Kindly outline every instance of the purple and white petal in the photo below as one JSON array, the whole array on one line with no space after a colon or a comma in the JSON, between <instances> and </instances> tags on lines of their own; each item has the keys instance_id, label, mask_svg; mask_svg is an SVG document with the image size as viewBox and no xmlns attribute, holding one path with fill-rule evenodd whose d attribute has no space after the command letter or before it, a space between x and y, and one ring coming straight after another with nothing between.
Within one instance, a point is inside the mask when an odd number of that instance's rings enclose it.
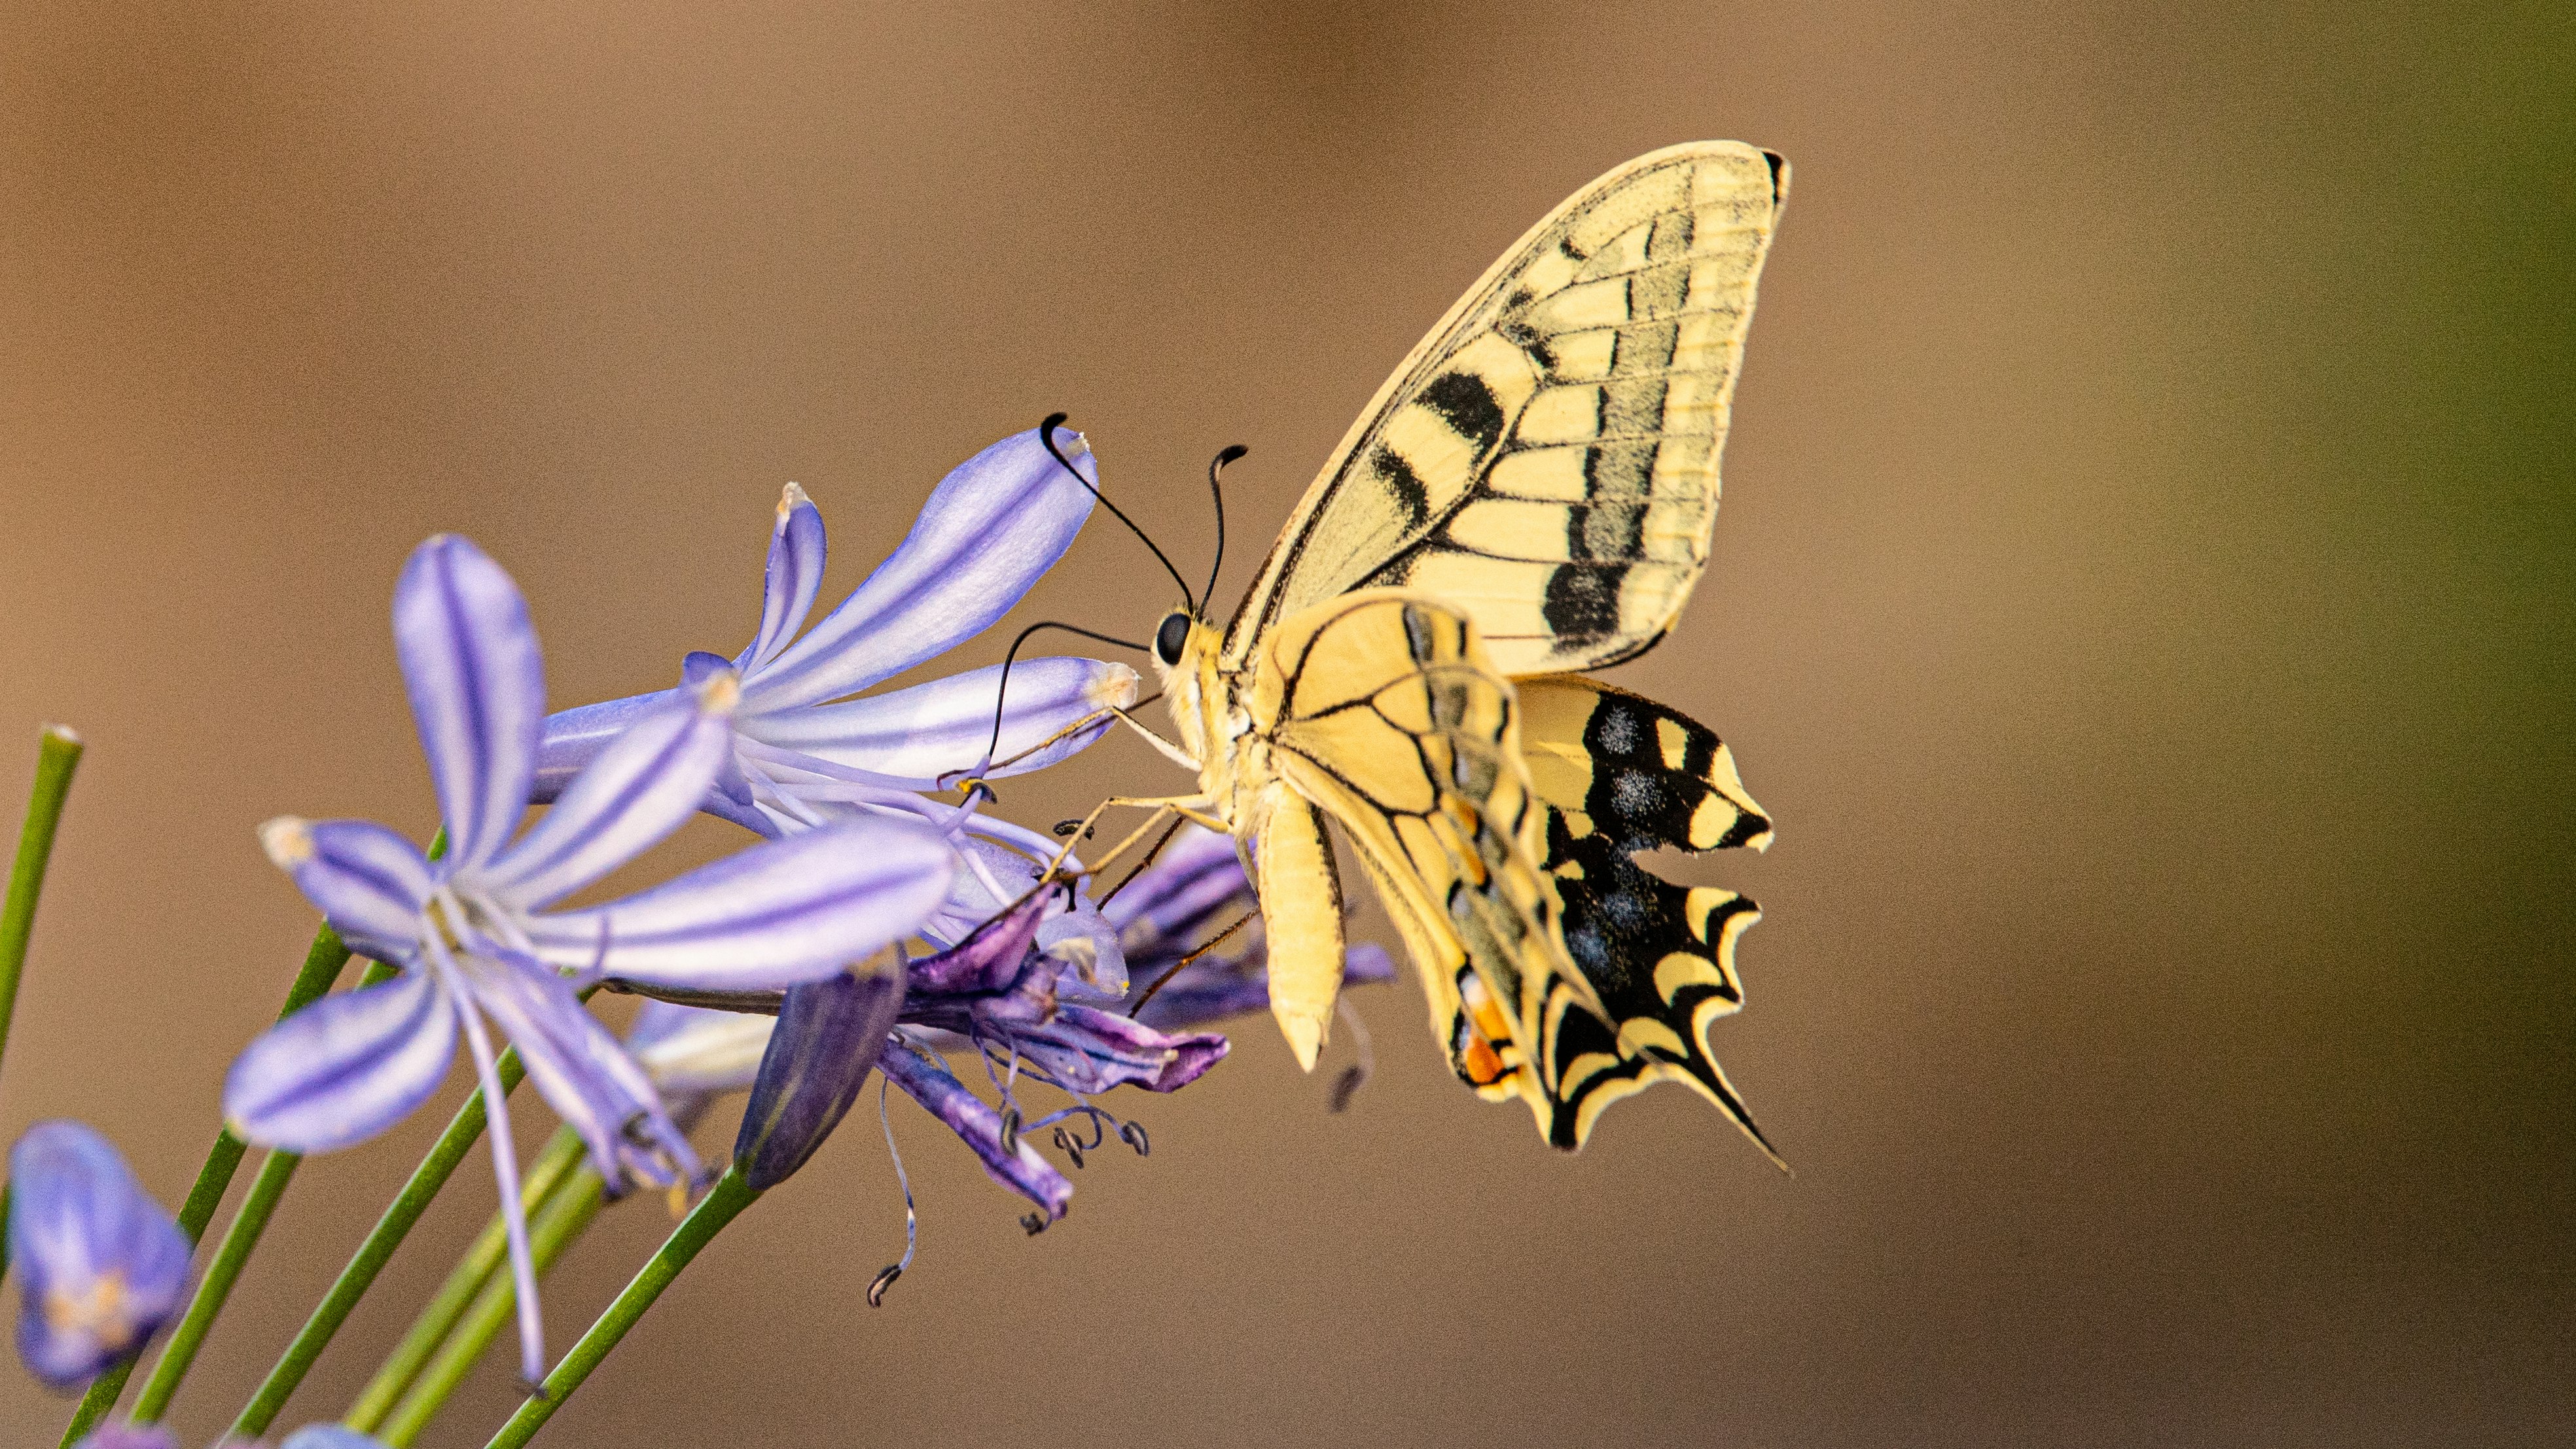
<instances>
[{"instance_id":1,"label":"purple and white petal","mask_svg":"<svg viewBox=\"0 0 2576 1449\"><path fill-rule=\"evenodd\" d=\"M903 782L915 789L945 788L947 777L978 769L988 757L1001 762L1034 751L992 774L1002 777L1042 769L1085 749L1116 722L1103 711L1134 704L1139 680L1127 665L1077 657L1051 656L1014 662L1004 688L1002 666L992 666L893 691L838 703L745 716L742 731L760 741ZM1102 716L1091 726L1048 744L1051 738L1089 716ZM1000 740L993 745L996 704L1002 707Z\"/></svg>"},{"instance_id":2,"label":"purple and white petal","mask_svg":"<svg viewBox=\"0 0 2576 1449\"><path fill-rule=\"evenodd\" d=\"M1226 1055L1229 1045L1222 1035L1199 1033L1168 1035L1114 1013L1015 994L976 1003L973 1013L978 1035L987 1040L1007 1040L1012 1049L1056 1083L1076 1093L1090 1096L1126 1084L1166 1093L1194 1080Z\"/></svg>"},{"instance_id":3,"label":"purple and white petal","mask_svg":"<svg viewBox=\"0 0 2576 1449\"><path fill-rule=\"evenodd\" d=\"M608 747L643 718L674 703L680 691L664 690L576 708L549 716L545 722L531 803L550 803Z\"/></svg>"},{"instance_id":4,"label":"purple and white petal","mask_svg":"<svg viewBox=\"0 0 2576 1449\"><path fill-rule=\"evenodd\" d=\"M880 818L835 825L748 849L642 893L604 906L530 918L525 924L532 943L550 964L578 969L597 964L602 974L646 983L714 990L777 989L828 976L915 932L944 899L957 869L957 853L937 831L910 820Z\"/></svg>"},{"instance_id":5,"label":"purple and white petal","mask_svg":"<svg viewBox=\"0 0 2576 1449\"><path fill-rule=\"evenodd\" d=\"M411 957L421 928L421 913L434 887L432 867L417 848L397 834L370 822L347 820L311 822L282 816L260 826L260 841L273 863L288 873L354 952L397 963Z\"/></svg>"},{"instance_id":6,"label":"purple and white petal","mask_svg":"<svg viewBox=\"0 0 2576 1449\"><path fill-rule=\"evenodd\" d=\"M726 669L639 720L572 783L539 822L471 878L501 901L523 910L534 910L586 886L668 836L701 807L710 786L732 756L733 710L739 694L738 679Z\"/></svg>"},{"instance_id":7,"label":"purple and white petal","mask_svg":"<svg viewBox=\"0 0 2576 1449\"><path fill-rule=\"evenodd\" d=\"M901 546L825 619L745 681L746 714L816 704L849 695L953 648L1001 618L1066 550L1093 507L1093 495L1056 464L1032 430L998 441L955 469L933 493ZM1057 444L1086 479L1097 480L1097 465L1077 433L1058 432Z\"/></svg>"},{"instance_id":8,"label":"purple and white petal","mask_svg":"<svg viewBox=\"0 0 2576 1449\"><path fill-rule=\"evenodd\" d=\"M338 1424L316 1424L304 1427L291 1434L279 1445L277 1449L388 1449L382 1440Z\"/></svg>"},{"instance_id":9,"label":"purple and white petal","mask_svg":"<svg viewBox=\"0 0 2576 1449\"><path fill-rule=\"evenodd\" d=\"M627 1036L627 1049L668 1102L748 1088L755 1079L776 1019L769 1016L692 1007L647 999Z\"/></svg>"},{"instance_id":10,"label":"purple and white petal","mask_svg":"<svg viewBox=\"0 0 2576 1449\"><path fill-rule=\"evenodd\" d=\"M457 965L480 1007L515 1045L532 1083L557 1114L583 1137L595 1166L613 1193L638 1180L661 1186L697 1176L697 1159L675 1129L649 1077L608 1030L587 1012L569 982L532 960L477 952L458 957Z\"/></svg>"},{"instance_id":11,"label":"purple and white petal","mask_svg":"<svg viewBox=\"0 0 2576 1449\"><path fill-rule=\"evenodd\" d=\"M1070 979L1063 985L1071 994L1111 1002L1124 998L1130 988L1129 968L1121 946L1119 931L1085 899L1078 899L1074 905L1048 918L1039 928L1035 943L1043 955L1060 965Z\"/></svg>"},{"instance_id":12,"label":"purple and white petal","mask_svg":"<svg viewBox=\"0 0 2576 1449\"><path fill-rule=\"evenodd\" d=\"M1073 1191L1073 1184L1042 1158L1028 1141L1017 1142L1013 1151L1004 1151L1000 1114L968 1090L939 1058L899 1037L885 1048L877 1064L890 1081L937 1117L973 1149L994 1181L1036 1203L1050 1223L1064 1215Z\"/></svg>"},{"instance_id":13,"label":"purple and white petal","mask_svg":"<svg viewBox=\"0 0 2576 1449\"><path fill-rule=\"evenodd\" d=\"M819 511L797 483L786 484L777 508L766 568L762 620L757 637L736 663L747 672L767 662L785 648L809 615L820 588L826 561L826 537Z\"/></svg>"},{"instance_id":14,"label":"purple and white petal","mask_svg":"<svg viewBox=\"0 0 2576 1449\"><path fill-rule=\"evenodd\" d=\"M545 717L542 660L523 597L509 575L465 538L453 534L433 537L414 550L397 584L392 618L401 667L449 836L448 871L488 862L514 831L530 799Z\"/></svg>"},{"instance_id":15,"label":"purple and white petal","mask_svg":"<svg viewBox=\"0 0 2576 1449\"><path fill-rule=\"evenodd\" d=\"M258 1145L309 1154L349 1146L374 1136L408 1114L437 1089L455 1060L456 1019L444 993L429 972L414 970L391 982L322 997L271 1028L241 1053L228 1073L224 1093L225 1120L237 1135Z\"/></svg>"}]
</instances>

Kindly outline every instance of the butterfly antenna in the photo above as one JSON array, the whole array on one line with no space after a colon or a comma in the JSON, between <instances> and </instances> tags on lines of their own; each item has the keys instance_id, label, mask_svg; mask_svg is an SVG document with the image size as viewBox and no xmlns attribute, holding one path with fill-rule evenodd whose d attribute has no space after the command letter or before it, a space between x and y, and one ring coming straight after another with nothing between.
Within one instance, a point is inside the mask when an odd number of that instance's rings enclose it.
<instances>
[{"instance_id":1,"label":"butterfly antenna","mask_svg":"<svg viewBox=\"0 0 2576 1449\"><path fill-rule=\"evenodd\" d=\"M1057 447L1053 435L1069 415L1059 412L1047 416L1040 424L1039 431L1043 446L1059 465L1140 539L1163 565L1182 591L1185 604L1194 616L1199 612L1198 605L1181 576L1168 557L1138 525L1113 503L1088 479L1081 474Z\"/></svg>"},{"instance_id":2,"label":"butterfly antenna","mask_svg":"<svg viewBox=\"0 0 2576 1449\"><path fill-rule=\"evenodd\" d=\"M988 765L997 750L1004 718L1008 678L1019 648L1035 633L1050 629L1066 632L1114 646L1142 652L1146 646L1060 622L1042 621L1026 627L1014 640L1006 654L997 688L993 728L983 759ZM968 788L983 788L989 797L992 792L977 779Z\"/></svg>"},{"instance_id":3,"label":"butterfly antenna","mask_svg":"<svg viewBox=\"0 0 2576 1449\"><path fill-rule=\"evenodd\" d=\"M1217 454L1209 466L1208 477L1215 510L1216 532L1216 547L1207 584L1201 595L1202 600L1211 601L1221 568L1225 542L1224 508L1220 480L1221 473L1226 466L1248 455L1248 448L1239 444L1226 446Z\"/></svg>"}]
</instances>

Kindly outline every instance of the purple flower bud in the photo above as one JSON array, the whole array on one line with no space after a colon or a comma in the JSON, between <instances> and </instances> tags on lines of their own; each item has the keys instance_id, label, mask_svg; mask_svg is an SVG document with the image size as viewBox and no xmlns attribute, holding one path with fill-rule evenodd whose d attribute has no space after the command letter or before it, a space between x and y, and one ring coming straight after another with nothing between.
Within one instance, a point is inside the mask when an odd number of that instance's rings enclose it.
<instances>
[{"instance_id":1,"label":"purple flower bud","mask_svg":"<svg viewBox=\"0 0 2576 1449\"><path fill-rule=\"evenodd\" d=\"M789 989L764 1054L737 1136L733 1163L750 1187L761 1192L787 1179L810 1158L846 1114L883 1050L905 995L905 973L900 959L890 952L851 973Z\"/></svg>"},{"instance_id":2,"label":"purple flower bud","mask_svg":"<svg viewBox=\"0 0 2576 1449\"><path fill-rule=\"evenodd\" d=\"M48 1121L29 1128L10 1154L9 1257L22 1285L18 1348L29 1370L54 1390L73 1390L120 1360L133 1356L178 1308L186 1286L191 1245L169 1214L145 1193L118 1152L104 1137L77 1121Z\"/></svg>"}]
</instances>

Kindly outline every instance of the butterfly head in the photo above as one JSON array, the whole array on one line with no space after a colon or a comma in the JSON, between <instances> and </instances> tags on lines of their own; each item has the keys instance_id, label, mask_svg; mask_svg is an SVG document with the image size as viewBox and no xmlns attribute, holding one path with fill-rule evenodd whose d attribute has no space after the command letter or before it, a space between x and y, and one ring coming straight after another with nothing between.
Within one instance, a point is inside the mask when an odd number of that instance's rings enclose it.
<instances>
[{"instance_id":1,"label":"butterfly head","mask_svg":"<svg viewBox=\"0 0 2576 1449\"><path fill-rule=\"evenodd\" d=\"M1208 703L1223 695L1215 676L1220 647L1220 633L1190 610L1177 608L1165 615L1156 631L1153 643L1153 662L1183 744L1198 758L1205 760L1211 731L1202 714Z\"/></svg>"}]
</instances>

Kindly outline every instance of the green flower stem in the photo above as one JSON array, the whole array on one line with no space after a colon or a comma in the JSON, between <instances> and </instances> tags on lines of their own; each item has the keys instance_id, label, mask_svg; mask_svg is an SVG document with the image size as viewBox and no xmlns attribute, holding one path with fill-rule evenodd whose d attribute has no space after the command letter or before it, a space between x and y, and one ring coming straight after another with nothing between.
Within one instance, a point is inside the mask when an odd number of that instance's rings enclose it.
<instances>
[{"instance_id":1,"label":"green flower stem","mask_svg":"<svg viewBox=\"0 0 2576 1449\"><path fill-rule=\"evenodd\" d=\"M507 1252L506 1227L497 1209L485 1230L464 1255L438 1292L420 1312L410 1330L372 1379L342 1421L346 1427L373 1434L412 1383L492 1277L503 1270ZM522 1195L532 1222L537 1220L566 1171L582 1157L585 1148L577 1132L568 1126L559 1127L526 1172Z\"/></svg>"},{"instance_id":2,"label":"green flower stem","mask_svg":"<svg viewBox=\"0 0 2576 1449\"><path fill-rule=\"evenodd\" d=\"M231 1426L230 1437L247 1441L266 1429L420 1217L485 1130L488 1116L483 1092L478 1088L462 1105L312 1314ZM514 1047L503 1052L497 1062L498 1079L505 1101L525 1074Z\"/></svg>"},{"instance_id":3,"label":"green flower stem","mask_svg":"<svg viewBox=\"0 0 2576 1449\"><path fill-rule=\"evenodd\" d=\"M77 735L65 726L47 725L41 733L39 757L19 846L13 863L5 900L0 902L0 1052L5 1050L34 917L62 810L84 745Z\"/></svg>"},{"instance_id":4,"label":"green flower stem","mask_svg":"<svg viewBox=\"0 0 2576 1449\"><path fill-rule=\"evenodd\" d=\"M246 1143L227 1128L219 1131L196 1180L177 1215L177 1223L192 1245L200 1241L246 1153ZM318 928L306 958L277 1016L281 1020L328 992L352 954L327 923ZM60 1442L67 1447L84 1436L113 1409L138 1360L130 1358L104 1372L86 1391Z\"/></svg>"},{"instance_id":5,"label":"green flower stem","mask_svg":"<svg viewBox=\"0 0 2576 1449\"><path fill-rule=\"evenodd\" d=\"M483 1285L476 1299L377 1436L392 1449L407 1449L514 1316L516 1285L508 1271L496 1271ZM604 1203L602 1179L586 1164L563 1181L530 1224L530 1244L536 1273L543 1275L590 1223Z\"/></svg>"},{"instance_id":6,"label":"green flower stem","mask_svg":"<svg viewBox=\"0 0 2576 1449\"><path fill-rule=\"evenodd\" d=\"M138 1423L155 1423L164 1415L264 1233L301 1161L301 1154L273 1150L265 1155L263 1164L180 1321L139 1395L131 1417ZM398 968L372 962L355 989L364 989L391 978Z\"/></svg>"},{"instance_id":7,"label":"green flower stem","mask_svg":"<svg viewBox=\"0 0 2576 1449\"><path fill-rule=\"evenodd\" d=\"M730 1167L545 1380L540 1390L528 1398L487 1444L487 1449L521 1449L588 1377L697 1253L760 1194Z\"/></svg>"}]
</instances>

